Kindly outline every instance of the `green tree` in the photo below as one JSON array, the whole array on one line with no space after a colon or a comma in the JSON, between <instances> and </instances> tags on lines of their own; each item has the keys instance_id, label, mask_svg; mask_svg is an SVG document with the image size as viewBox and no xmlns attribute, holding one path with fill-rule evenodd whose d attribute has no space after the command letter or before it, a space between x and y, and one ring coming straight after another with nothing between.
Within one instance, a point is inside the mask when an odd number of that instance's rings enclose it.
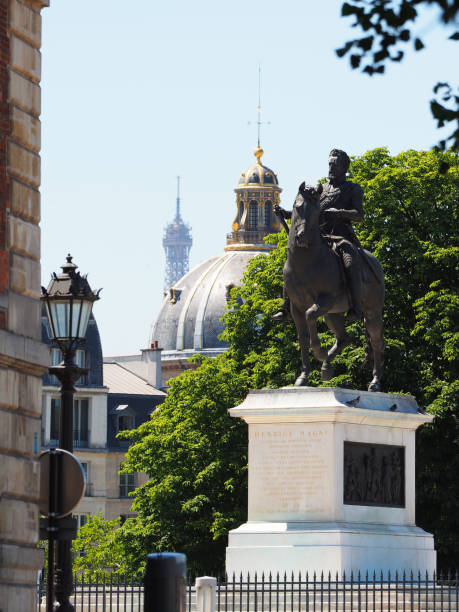
<instances>
[{"instance_id":1,"label":"green tree","mask_svg":"<svg viewBox=\"0 0 459 612\"><path fill-rule=\"evenodd\" d=\"M360 69L368 75L383 74L387 63L403 61L406 46L412 44L415 51L420 51L425 47L424 42L412 32L416 23L425 7L436 7L439 13L439 21L444 25L456 25L459 6L458 0L348 0L341 5L341 13L342 17L354 17L353 27L359 27L364 35L347 42L342 48L335 50L339 57L349 54L350 65L354 69ZM446 139L440 141L438 145L440 149L445 150L449 143L455 150L459 149L459 95L455 95L449 83L440 82L435 85L433 92L436 96L430 104L432 114L437 123L437 127L442 127L447 123L457 124L454 130ZM459 33L457 31L448 37L454 41L459 40Z\"/></svg>"},{"instance_id":2,"label":"green tree","mask_svg":"<svg viewBox=\"0 0 459 612\"><path fill-rule=\"evenodd\" d=\"M440 363L433 342L428 345L420 337L421 316L427 316L420 299L433 300L431 292L445 291L457 296L458 262L458 212L457 208L459 167L456 154L450 153L408 151L392 158L386 148L378 148L352 161L350 178L362 185L365 195L365 222L360 225L358 233L361 243L378 257L384 267L386 278L385 333L386 349L386 365L383 384L386 391L411 392L422 404L430 403L437 396L429 392L431 384L429 377L420 378L421 364ZM292 383L298 371L299 357L293 325L281 326L272 322L271 315L278 308L282 282L282 269L286 256L286 234L271 238L278 242L278 248L267 257L255 258L250 265L241 287L233 291L244 304L238 309L233 301L233 309L226 316L225 338L230 344L229 354L243 367L249 367L252 387L279 386ZM369 374L360 367L364 357L364 329L360 323L349 328L355 342L334 361L339 378L334 382L365 389ZM456 374L454 361L443 361L435 376L451 382ZM333 338L322 322L322 341L331 346ZM317 370L313 376L313 382L319 383ZM442 301L437 307L444 308L445 295Z\"/></svg>"},{"instance_id":3,"label":"green tree","mask_svg":"<svg viewBox=\"0 0 459 612\"><path fill-rule=\"evenodd\" d=\"M119 536L125 545L132 566L142 567L147 552L180 551L187 554L189 569L213 571L222 566L228 531L245 521L247 461L247 435L245 425L237 419L231 419L226 411L243 400L249 390L247 373L238 369L234 361L223 356L214 359L203 359L199 369L187 371L172 381L164 403L155 411L150 420L128 435L134 443L129 449L125 466L126 471L142 471L148 473L149 481L135 491L133 508L139 515L125 525Z\"/></svg>"},{"instance_id":4,"label":"green tree","mask_svg":"<svg viewBox=\"0 0 459 612\"><path fill-rule=\"evenodd\" d=\"M223 336L231 348L216 359L200 359L201 365L196 371L187 371L173 381L165 401L144 425L128 434L132 442L125 465L126 471L145 471L151 479L135 491L133 507L139 516L126 522L115 534L130 568L140 569L148 552L173 550L187 553L191 568L197 571L222 569L228 530L246 521L246 424L228 416L228 409L242 401L250 388L276 388L293 383L301 365L294 324L275 324L271 317L281 303L282 269L286 258L287 238L284 232L269 238L278 248L251 260L240 287L233 288ZM459 537L456 518L459 512L459 485L457 480L459 431L457 398L458 318L458 216L457 205L459 169L454 153L408 151L393 157L382 147L353 160L351 178L364 187L366 218L359 230L360 241L380 258L386 273L387 295L385 314L386 361L384 391L410 393L437 415L434 424L420 431L418 450L418 524L435 533L441 566L459 564L459 555L452 542ZM366 388L369 374L360 367L364 356L364 328L360 322L349 327L354 341L336 360L337 377L329 384ZM329 346L334 340L322 322L321 340ZM311 383L320 384L318 362Z\"/></svg>"},{"instance_id":5,"label":"green tree","mask_svg":"<svg viewBox=\"0 0 459 612\"><path fill-rule=\"evenodd\" d=\"M100 513L89 518L86 524L79 529L77 537L74 541L72 547L74 556L73 567L75 571L93 579L99 578L105 574L110 573L119 576L125 576L128 572L121 543L117 537L120 526L120 520L105 520Z\"/></svg>"}]
</instances>

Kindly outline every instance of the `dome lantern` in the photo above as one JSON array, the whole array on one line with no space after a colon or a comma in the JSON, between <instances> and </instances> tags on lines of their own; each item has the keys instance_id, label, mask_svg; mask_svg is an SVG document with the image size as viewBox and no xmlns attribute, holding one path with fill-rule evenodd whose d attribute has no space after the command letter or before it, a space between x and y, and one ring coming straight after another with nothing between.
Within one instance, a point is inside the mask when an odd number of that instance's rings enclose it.
<instances>
[{"instance_id":1,"label":"dome lantern","mask_svg":"<svg viewBox=\"0 0 459 612\"><path fill-rule=\"evenodd\" d=\"M225 250L235 250L253 245L262 250L269 250L273 246L264 244L263 238L268 234L278 232L280 228L279 221L273 211L274 204L280 204L280 194L282 190L278 184L277 174L272 170L261 163L261 158L264 153L263 149L258 145L254 152L257 161L240 175L237 187L235 188L237 213L232 225L232 233L227 235L227 245Z\"/></svg>"}]
</instances>

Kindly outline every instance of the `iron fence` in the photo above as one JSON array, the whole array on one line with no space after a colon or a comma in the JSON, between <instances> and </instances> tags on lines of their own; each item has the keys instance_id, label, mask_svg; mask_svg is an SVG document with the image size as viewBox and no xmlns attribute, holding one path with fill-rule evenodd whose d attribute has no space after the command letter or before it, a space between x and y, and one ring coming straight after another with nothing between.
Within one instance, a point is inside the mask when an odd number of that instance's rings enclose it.
<instances>
[{"instance_id":1,"label":"iron fence","mask_svg":"<svg viewBox=\"0 0 459 612\"><path fill-rule=\"evenodd\" d=\"M310 574L286 575L253 575L218 578L216 583L215 602L215 612L459 612L459 576L457 572L437 575L406 574L368 575L352 574L339 576ZM71 600L77 612L143 612L143 586L141 581L123 580L113 576L93 581L77 578ZM194 579L189 578L186 587L186 612L203 612L197 609L197 600ZM45 612L46 583L39 588L39 612Z\"/></svg>"}]
</instances>

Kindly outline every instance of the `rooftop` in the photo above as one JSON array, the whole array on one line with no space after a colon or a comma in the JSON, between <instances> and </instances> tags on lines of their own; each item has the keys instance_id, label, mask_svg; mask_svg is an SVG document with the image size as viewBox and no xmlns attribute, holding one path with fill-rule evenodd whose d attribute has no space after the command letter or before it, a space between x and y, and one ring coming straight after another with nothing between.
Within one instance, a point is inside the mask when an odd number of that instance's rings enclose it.
<instances>
[{"instance_id":1,"label":"rooftop","mask_svg":"<svg viewBox=\"0 0 459 612\"><path fill-rule=\"evenodd\" d=\"M103 375L104 383L109 389L109 393L113 394L134 395L142 395L165 396L165 393L157 389L148 383L141 377L133 373L118 363L103 363Z\"/></svg>"}]
</instances>

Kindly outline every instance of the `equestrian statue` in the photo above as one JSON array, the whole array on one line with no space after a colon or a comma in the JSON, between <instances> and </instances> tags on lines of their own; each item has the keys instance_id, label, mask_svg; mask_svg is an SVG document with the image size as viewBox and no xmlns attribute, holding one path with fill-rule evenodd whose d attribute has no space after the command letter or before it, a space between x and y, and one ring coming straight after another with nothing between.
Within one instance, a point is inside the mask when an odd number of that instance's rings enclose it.
<instances>
[{"instance_id":1,"label":"equestrian statue","mask_svg":"<svg viewBox=\"0 0 459 612\"><path fill-rule=\"evenodd\" d=\"M291 212L276 205L274 209L289 234L287 260L283 270L284 284L284 301L280 310L272 317L276 321L293 320L297 330L302 363L300 376L296 379L295 386L306 386L310 370L309 347L317 359L322 361L321 380L330 380L334 374L332 361L351 341L345 326L360 319L363 314L367 341L366 360L373 360L373 377L368 391L380 391L383 366L384 341L383 336L384 274L379 260L361 247L352 226L352 222L362 222L364 217L362 188L357 184L345 179L351 161L345 151L333 149L329 156L329 171L327 183L313 187L301 184ZM329 351L321 346L317 331L317 318L323 316L328 328L336 335L336 342ZM284 219L291 219L290 230Z\"/></svg>"}]
</instances>

